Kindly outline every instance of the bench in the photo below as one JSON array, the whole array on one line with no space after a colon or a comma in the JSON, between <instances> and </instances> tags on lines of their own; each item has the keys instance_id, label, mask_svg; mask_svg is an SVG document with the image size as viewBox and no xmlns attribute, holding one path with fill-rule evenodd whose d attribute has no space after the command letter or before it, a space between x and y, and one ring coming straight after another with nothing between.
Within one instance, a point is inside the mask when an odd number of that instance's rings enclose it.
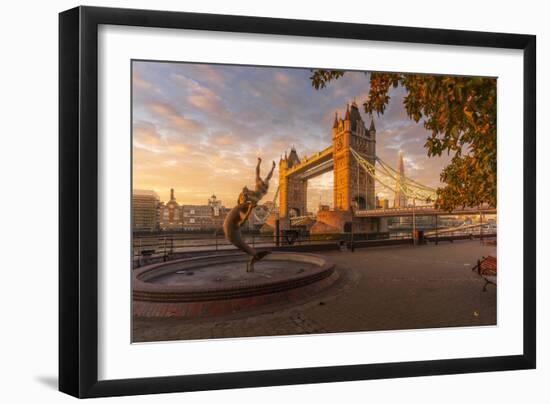
<instances>
[{"instance_id":1,"label":"bench","mask_svg":"<svg viewBox=\"0 0 550 404\"><path fill-rule=\"evenodd\" d=\"M496 286L497 276L497 261L496 257L492 256L488 256L486 257L482 257L472 269L473 271L476 270L479 275L485 280L485 284L482 291L486 291L489 284L492 284Z\"/></svg>"}]
</instances>

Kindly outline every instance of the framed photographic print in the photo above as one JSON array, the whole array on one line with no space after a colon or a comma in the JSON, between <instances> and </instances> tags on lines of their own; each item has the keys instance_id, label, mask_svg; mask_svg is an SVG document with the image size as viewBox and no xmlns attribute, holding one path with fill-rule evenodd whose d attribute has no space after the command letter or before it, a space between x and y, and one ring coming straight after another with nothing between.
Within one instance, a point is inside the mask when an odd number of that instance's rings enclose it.
<instances>
[{"instance_id":1,"label":"framed photographic print","mask_svg":"<svg viewBox=\"0 0 550 404\"><path fill-rule=\"evenodd\" d=\"M60 13L60 332L59 389L78 398L523 369L535 368L535 36L176 12L79 7Z\"/></svg>"}]
</instances>

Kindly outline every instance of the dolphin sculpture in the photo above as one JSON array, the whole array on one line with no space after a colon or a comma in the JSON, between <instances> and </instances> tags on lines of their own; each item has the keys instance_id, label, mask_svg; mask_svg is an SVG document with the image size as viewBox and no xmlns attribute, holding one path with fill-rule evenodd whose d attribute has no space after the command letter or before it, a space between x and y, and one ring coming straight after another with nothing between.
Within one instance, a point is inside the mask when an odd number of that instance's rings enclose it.
<instances>
[{"instance_id":1,"label":"dolphin sculpture","mask_svg":"<svg viewBox=\"0 0 550 404\"><path fill-rule=\"evenodd\" d=\"M260 260L270 253L269 251L258 251L246 243L242 237L241 228L248 218L253 210L261 199L268 191L269 183L275 167L275 162L273 162L272 169L264 180L260 176L260 168L261 160L259 157L256 169L256 184L254 192L250 190L245 186L239 195L237 204L227 215L224 221L223 228L226 239L242 251L251 256L250 260L247 264L247 272L254 272L254 263Z\"/></svg>"}]
</instances>

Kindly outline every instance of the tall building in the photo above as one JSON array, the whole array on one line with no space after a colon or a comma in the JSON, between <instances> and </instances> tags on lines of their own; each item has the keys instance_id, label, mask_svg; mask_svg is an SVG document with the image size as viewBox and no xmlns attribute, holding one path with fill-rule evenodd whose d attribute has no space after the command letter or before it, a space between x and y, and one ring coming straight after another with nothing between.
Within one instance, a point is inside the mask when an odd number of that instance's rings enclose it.
<instances>
[{"instance_id":1,"label":"tall building","mask_svg":"<svg viewBox=\"0 0 550 404\"><path fill-rule=\"evenodd\" d=\"M175 196L174 189L170 189L170 200L166 204L162 203L160 205L160 228L163 230L181 230L183 225L182 209L176 200Z\"/></svg>"},{"instance_id":2,"label":"tall building","mask_svg":"<svg viewBox=\"0 0 550 404\"><path fill-rule=\"evenodd\" d=\"M334 179L333 204L334 209L342 213L349 213L356 205L359 210L371 209L375 208L375 186L373 177L365 172L352 153L352 149L373 167L375 163L376 145L376 129L372 118L368 127L361 116L357 103L347 104L345 118L340 118L336 115L331 130L332 145L308 158L299 158L294 148L279 161L279 214L281 218L307 215L307 180L332 170Z\"/></svg>"},{"instance_id":3,"label":"tall building","mask_svg":"<svg viewBox=\"0 0 550 404\"><path fill-rule=\"evenodd\" d=\"M293 145L288 156L285 150L284 158L281 157L279 164L279 199L280 211L283 217L289 216L291 217L305 215L307 203L307 179L299 177L290 177L286 175L287 171L302 163Z\"/></svg>"},{"instance_id":4,"label":"tall building","mask_svg":"<svg viewBox=\"0 0 550 404\"><path fill-rule=\"evenodd\" d=\"M376 143L376 130L372 118L368 128L362 118L355 100L351 105L347 106L344 119L335 118L332 130L334 172L334 209L348 212L355 202L359 210L371 209L375 208L375 188L374 179L359 166L351 151L353 149L373 166L375 165Z\"/></svg>"},{"instance_id":5,"label":"tall building","mask_svg":"<svg viewBox=\"0 0 550 404\"><path fill-rule=\"evenodd\" d=\"M223 214L222 210L223 206L221 201L217 199L216 195L214 193L208 201L208 205L212 210L212 216L214 217L218 217Z\"/></svg>"},{"instance_id":6,"label":"tall building","mask_svg":"<svg viewBox=\"0 0 550 404\"><path fill-rule=\"evenodd\" d=\"M397 163L397 169L398 173L396 182L394 204L394 208L403 207L407 207L407 199L402 189L402 186L404 182L405 177L405 173L403 157L403 154L400 150Z\"/></svg>"},{"instance_id":7,"label":"tall building","mask_svg":"<svg viewBox=\"0 0 550 404\"><path fill-rule=\"evenodd\" d=\"M386 198L377 196L376 199L376 208L381 209L388 209L389 207L389 200Z\"/></svg>"},{"instance_id":8,"label":"tall building","mask_svg":"<svg viewBox=\"0 0 550 404\"><path fill-rule=\"evenodd\" d=\"M132 196L132 228L134 232L153 232L158 230L160 218L159 213L159 197L153 190L134 190Z\"/></svg>"}]
</instances>

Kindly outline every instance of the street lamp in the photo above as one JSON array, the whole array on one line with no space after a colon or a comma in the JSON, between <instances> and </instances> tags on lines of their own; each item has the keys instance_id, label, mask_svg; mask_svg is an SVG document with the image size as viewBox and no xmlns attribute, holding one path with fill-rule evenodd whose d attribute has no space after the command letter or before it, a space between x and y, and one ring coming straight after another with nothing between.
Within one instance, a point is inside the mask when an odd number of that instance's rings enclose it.
<instances>
[{"instance_id":1,"label":"street lamp","mask_svg":"<svg viewBox=\"0 0 550 404\"><path fill-rule=\"evenodd\" d=\"M351 203L351 215L352 213L351 220L351 243L350 241L351 252L354 252L354 221L353 223L355 211L357 210L358 204L357 200L354 199Z\"/></svg>"},{"instance_id":2,"label":"street lamp","mask_svg":"<svg viewBox=\"0 0 550 404\"><path fill-rule=\"evenodd\" d=\"M417 238L416 229L416 224L415 207L416 207L415 202L415 198L413 198L412 220L413 234L412 233L413 238L413 246L416 245L416 236Z\"/></svg>"}]
</instances>

